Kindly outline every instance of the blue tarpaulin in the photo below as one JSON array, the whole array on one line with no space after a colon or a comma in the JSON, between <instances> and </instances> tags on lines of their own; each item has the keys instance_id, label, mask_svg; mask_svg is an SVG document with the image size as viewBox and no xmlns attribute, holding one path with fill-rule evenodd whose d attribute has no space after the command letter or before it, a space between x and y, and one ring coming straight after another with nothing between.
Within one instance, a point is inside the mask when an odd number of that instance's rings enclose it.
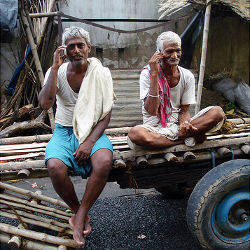
<instances>
[{"instance_id":1,"label":"blue tarpaulin","mask_svg":"<svg viewBox=\"0 0 250 250\"><path fill-rule=\"evenodd\" d=\"M1 29L13 32L13 31L17 24L18 5L18 0L0 0L0 25Z\"/></svg>"}]
</instances>

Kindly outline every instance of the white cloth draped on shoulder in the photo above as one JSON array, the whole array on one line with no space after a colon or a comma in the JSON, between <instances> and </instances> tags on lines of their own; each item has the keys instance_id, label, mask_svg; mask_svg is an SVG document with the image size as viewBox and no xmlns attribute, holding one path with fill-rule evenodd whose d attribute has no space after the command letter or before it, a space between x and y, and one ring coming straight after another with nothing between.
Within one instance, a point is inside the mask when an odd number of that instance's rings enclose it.
<instances>
[{"instance_id":1,"label":"white cloth draped on shoulder","mask_svg":"<svg viewBox=\"0 0 250 250\"><path fill-rule=\"evenodd\" d=\"M108 68L102 66L101 62L95 58L88 58L89 64L84 78L80 89L77 101L75 107L73 117L73 126L74 132L80 144L85 141L88 136L96 124L106 116L111 110L115 99L115 95L113 91L113 83L110 71Z\"/></svg>"}]
</instances>

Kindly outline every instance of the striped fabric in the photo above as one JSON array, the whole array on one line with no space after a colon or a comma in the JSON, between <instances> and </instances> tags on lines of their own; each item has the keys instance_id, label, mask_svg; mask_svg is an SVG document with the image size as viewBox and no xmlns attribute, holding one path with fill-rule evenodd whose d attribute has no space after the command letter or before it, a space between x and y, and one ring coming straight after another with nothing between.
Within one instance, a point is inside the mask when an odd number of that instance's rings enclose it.
<instances>
[{"instance_id":1,"label":"striped fabric","mask_svg":"<svg viewBox=\"0 0 250 250\"><path fill-rule=\"evenodd\" d=\"M167 124L172 113L172 108L170 98L170 88L168 84L160 63L159 64L158 83L159 88L159 92L160 104L159 106L158 115L157 115L163 128L166 128ZM144 67L147 69L148 69L150 78L151 80L151 70L149 65L148 65Z\"/></svg>"}]
</instances>

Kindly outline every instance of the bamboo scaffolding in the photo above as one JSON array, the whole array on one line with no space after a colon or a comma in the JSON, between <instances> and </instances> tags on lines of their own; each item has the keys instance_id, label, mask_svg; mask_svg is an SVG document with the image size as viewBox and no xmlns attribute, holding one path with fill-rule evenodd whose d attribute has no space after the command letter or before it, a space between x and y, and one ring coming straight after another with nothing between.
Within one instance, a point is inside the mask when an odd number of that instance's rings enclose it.
<instances>
[{"instance_id":1,"label":"bamboo scaffolding","mask_svg":"<svg viewBox=\"0 0 250 250\"><path fill-rule=\"evenodd\" d=\"M18 203L20 203L31 207L38 208L42 209L43 210L52 212L57 214L62 215L69 217L73 216L74 215L73 213L69 213L64 211L62 211L58 209L43 205L35 204L27 200L16 197L5 195L7 194L0 194L0 198L4 199L5 200L12 201Z\"/></svg>"},{"instance_id":2,"label":"bamboo scaffolding","mask_svg":"<svg viewBox=\"0 0 250 250\"><path fill-rule=\"evenodd\" d=\"M23 243L24 246L25 244L25 249L30 250L35 250L33 249L38 250L58 250L58 248L54 246L49 245L42 243L40 243L28 240L29 239L25 239ZM11 236L8 236L10 235L0 233L0 242L8 244L9 240L10 240Z\"/></svg>"},{"instance_id":3,"label":"bamboo scaffolding","mask_svg":"<svg viewBox=\"0 0 250 250\"><path fill-rule=\"evenodd\" d=\"M197 101L195 108L195 114L199 112L200 108L201 101L202 91L204 77L206 58L207 50L208 36L209 30L209 26L211 7L211 0L207 0L206 3L207 4L206 8L204 24L203 36L202 47L201 59L200 66L199 78L198 82Z\"/></svg>"},{"instance_id":4,"label":"bamboo scaffolding","mask_svg":"<svg viewBox=\"0 0 250 250\"><path fill-rule=\"evenodd\" d=\"M58 206L60 206L67 209L70 209L65 203L56 199L51 198L46 196L37 194L33 192L16 187L15 187L12 185L7 184L2 182L0 182L0 188L15 192L30 197L41 200L42 201L48 202Z\"/></svg>"},{"instance_id":5,"label":"bamboo scaffolding","mask_svg":"<svg viewBox=\"0 0 250 250\"><path fill-rule=\"evenodd\" d=\"M33 239L44 242L46 242L59 245L63 245L65 246L79 248L79 246L74 240L48 235L44 233L34 232L30 230L22 229L17 228L13 226L4 224L5 223L0 223L0 230L6 233L8 233L25 237Z\"/></svg>"}]
</instances>

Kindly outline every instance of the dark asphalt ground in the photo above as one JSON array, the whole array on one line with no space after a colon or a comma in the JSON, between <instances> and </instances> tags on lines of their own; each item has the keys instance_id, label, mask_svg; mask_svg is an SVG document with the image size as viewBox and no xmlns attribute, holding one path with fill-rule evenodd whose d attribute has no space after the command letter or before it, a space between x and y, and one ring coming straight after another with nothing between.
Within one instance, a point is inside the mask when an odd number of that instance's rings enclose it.
<instances>
[{"instance_id":1,"label":"dark asphalt ground","mask_svg":"<svg viewBox=\"0 0 250 250\"><path fill-rule=\"evenodd\" d=\"M115 183L108 183L103 192L92 208L89 214L91 218L92 232L86 239L86 245L81 249L176 249L188 249L192 250L201 248L199 244L189 231L186 222L185 212L186 214L187 199L173 200L167 200L159 193L153 189L147 190L137 190L137 195L134 194L134 190L130 189L123 190ZM54 198L58 198L48 178L36 179L22 181L12 184L16 186L34 191L38 190L31 187L31 184L36 182L39 188L42 188L42 193ZM73 181L79 198L82 196L86 181L78 177L73 177ZM1 250L11 249L1 243Z\"/></svg>"}]
</instances>

